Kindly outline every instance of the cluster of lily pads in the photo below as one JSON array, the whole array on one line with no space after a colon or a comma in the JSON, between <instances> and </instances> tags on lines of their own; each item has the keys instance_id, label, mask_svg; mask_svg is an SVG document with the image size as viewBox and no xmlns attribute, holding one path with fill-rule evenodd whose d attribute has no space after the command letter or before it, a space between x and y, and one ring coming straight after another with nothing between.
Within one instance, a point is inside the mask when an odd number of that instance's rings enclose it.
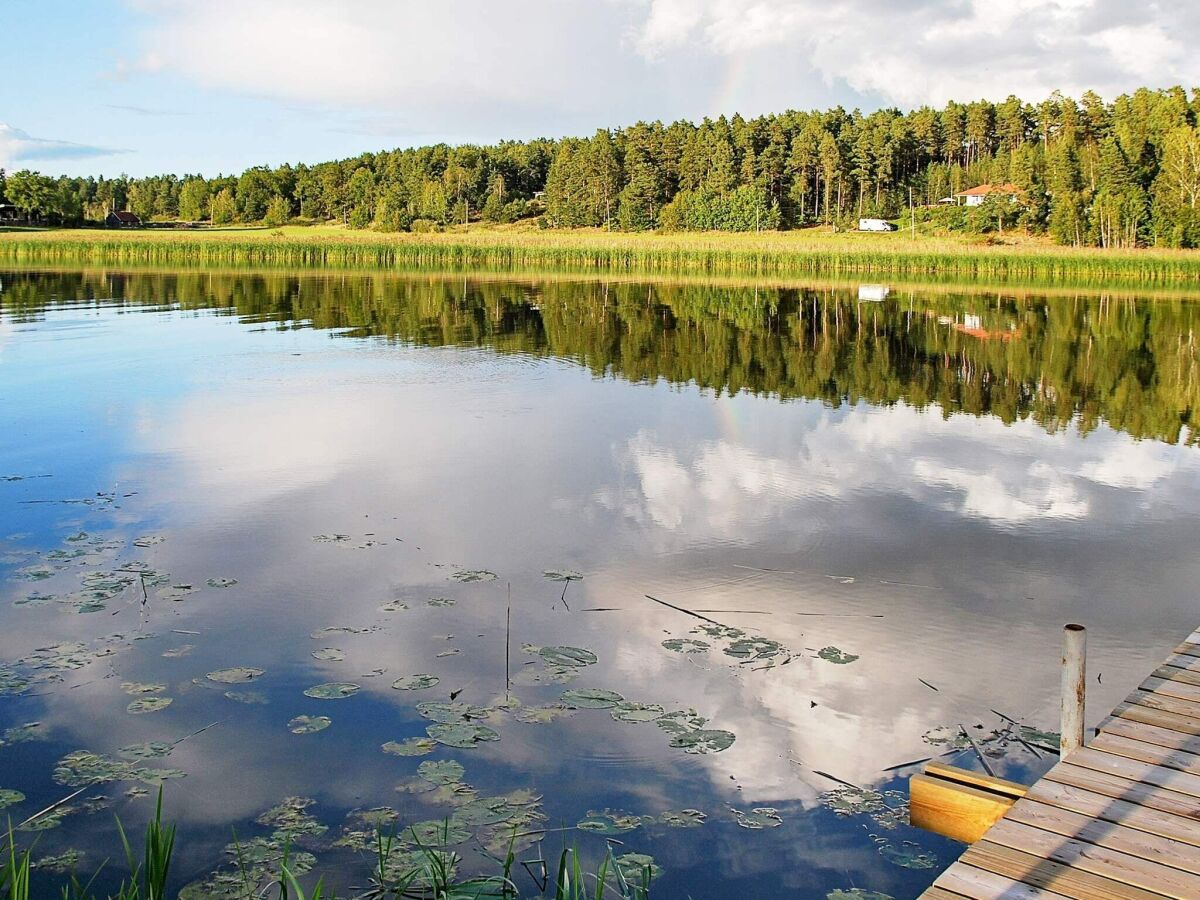
<instances>
[{"instance_id":1,"label":"cluster of lily pads","mask_svg":"<svg viewBox=\"0 0 1200 900\"><path fill-rule=\"evenodd\" d=\"M716 642L725 655L737 660L739 665L748 665L756 669L767 669L789 664L796 656L779 642L765 637L748 634L745 630L709 621L690 630L689 636L667 638L661 642L664 649L683 654L694 654L707 653ZM860 657L845 652L834 646L829 646L817 651L816 657L835 664L847 664L856 661Z\"/></svg>"},{"instance_id":2,"label":"cluster of lily pads","mask_svg":"<svg viewBox=\"0 0 1200 900\"><path fill-rule=\"evenodd\" d=\"M15 606L36 606L57 603L81 613L95 613L106 609L109 603L134 588L144 600L152 589L157 599L180 601L199 589L191 583L173 580L170 574L157 570L144 561L131 560L110 568L94 568L98 566L110 566L126 547L126 542L80 531L66 536L61 547L40 554L31 550L9 549L0 557L0 561L26 563L12 572L15 579L36 582L48 581L66 570L79 570L79 587L59 593L36 591L14 601ZM144 549L153 547L167 540L161 535L143 535L130 542L134 548ZM237 583L235 578L213 577L205 581L209 588L228 588Z\"/></svg>"}]
</instances>

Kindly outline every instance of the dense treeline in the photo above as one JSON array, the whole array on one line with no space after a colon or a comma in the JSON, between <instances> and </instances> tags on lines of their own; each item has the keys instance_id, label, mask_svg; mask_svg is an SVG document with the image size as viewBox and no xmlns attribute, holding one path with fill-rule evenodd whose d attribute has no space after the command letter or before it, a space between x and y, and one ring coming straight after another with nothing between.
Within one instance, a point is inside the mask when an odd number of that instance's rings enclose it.
<instances>
[{"instance_id":1,"label":"dense treeline","mask_svg":"<svg viewBox=\"0 0 1200 900\"><path fill-rule=\"evenodd\" d=\"M1020 226L1070 245L1197 247L1200 238L1200 88L1141 89L1107 104L1090 91L1077 100L1056 94L1035 106L1021 101L950 103L943 109L800 112L688 122L638 124L581 138L504 142L489 146L434 146L374 153L322 164L250 168L237 177L49 178L25 171L0 179L0 195L35 220L66 223L102 220L110 209L128 209L147 221L209 221L214 224L335 220L355 228L418 232L471 221L506 222L531 216L547 227L749 231L823 224L845 225L862 216L918 216L952 230L989 231ZM986 184L1015 185L972 208L938 203L968 188Z\"/></svg>"},{"instance_id":2,"label":"dense treeline","mask_svg":"<svg viewBox=\"0 0 1200 900\"><path fill-rule=\"evenodd\" d=\"M562 281L513 282L343 274L336 276L195 273L14 274L0 280L0 310L15 321L44 314L49 296L63 302L122 302L225 310L253 321L327 328L350 337L378 336L429 346L472 344L506 352L554 356L579 362L598 376L696 385L714 390L822 400L835 406L863 401L999 417L1006 423L1030 418L1052 432L1074 426L1086 433L1103 423L1134 436L1192 444L1200 440L1200 346L1200 306L1190 302L1116 300L1088 293L1059 297L911 292L879 304L859 302L849 290Z\"/></svg>"}]
</instances>

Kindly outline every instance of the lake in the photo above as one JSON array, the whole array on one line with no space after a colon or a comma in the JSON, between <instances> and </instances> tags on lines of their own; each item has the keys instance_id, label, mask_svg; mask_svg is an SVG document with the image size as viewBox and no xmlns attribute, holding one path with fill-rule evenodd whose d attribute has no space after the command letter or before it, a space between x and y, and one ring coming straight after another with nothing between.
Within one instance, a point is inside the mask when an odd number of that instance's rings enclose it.
<instances>
[{"instance_id":1,"label":"lake","mask_svg":"<svg viewBox=\"0 0 1200 900\"><path fill-rule=\"evenodd\" d=\"M449 848L463 876L494 870L515 836L513 877L527 896L568 846L594 871L608 854L636 881L652 863L651 897L913 898L960 854L962 846L907 826L906 779L929 757L979 769L968 734L1000 775L1031 781L1052 765L1062 624L1089 627L1089 722L1096 723L1198 625L1200 305L1184 296L925 285L662 283L528 275L95 271L0 273L0 806L14 824L82 789L17 837L45 862L35 877L49 895L70 865L108 890L124 871L115 817L140 834L162 785L165 816L180 827L172 881L189 896L242 896L234 833L251 881L265 882L288 845L295 866L346 896L370 885L376 828L395 832L397 867L421 844Z\"/></svg>"}]
</instances>

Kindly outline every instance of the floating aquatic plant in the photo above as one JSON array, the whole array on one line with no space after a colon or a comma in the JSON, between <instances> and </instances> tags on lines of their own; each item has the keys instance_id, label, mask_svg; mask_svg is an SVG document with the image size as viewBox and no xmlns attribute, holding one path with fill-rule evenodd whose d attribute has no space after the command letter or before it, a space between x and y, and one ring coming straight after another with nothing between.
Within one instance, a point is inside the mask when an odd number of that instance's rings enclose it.
<instances>
[{"instance_id":1,"label":"floating aquatic plant","mask_svg":"<svg viewBox=\"0 0 1200 900\"><path fill-rule=\"evenodd\" d=\"M454 606L457 602L454 598L440 597L435 597L430 599L426 602L428 606L441 608Z\"/></svg>"},{"instance_id":2,"label":"floating aquatic plant","mask_svg":"<svg viewBox=\"0 0 1200 900\"><path fill-rule=\"evenodd\" d=\"M0 810L23 802L26 798L22 792L13 789L6 789L0 788Z\"/></svg>"},{"instance_id":3,"label":"floating aquatic plant","mask_svg":"<svg viewBox=\"0 0 1200 900\"><path fill-rule=\"evenodd\" d=\"M729 748L735 741L735 735L729 731L719 730L698 729L691 731L685 731L674 735L669 742L672 747L683 749L685 753L694 754L704 754L720 752Z\"/></svg>"},{"instance_id":4,"label":"floating aquatic plant","mask_svg":"<svg viewBox=\"0 0 1200 900\"><path fill-rule=\"evenodd\" d=\"M707 818L707 813L691 808L686 808L681 810L666 810L657 817L659 822L670 827L686 828L697 827L703 824Z\"/></svg>"},{"instance_id":5,"label":"floating aquatic plant","mask_svg":"<svg viewBox=\"0 0 1200 900\"><path fill-rule=\"evenodd\" d=\"M269 701L266 695L258 691L249 690L247 691L228 691L224 692L223 696L228 699L247 705L267 705Z\"/></svg>"},{"instance_id":6,"label":"floating aquatic plant","mask_svg":"<svg viewBox=\"0 0 1200 900\"><path fill-rule=\"evenodd\" d=\"M702 640L689 638L672 638L662 641L662 646L667 649L675 652L684 653L695 653L707 651L710 647L710 644Z\"/></svg>"},{"instance_id":7,"label":"floating aquatic plant","mask_svg":"<svg viewBox=\"0 0 1200 900\"><path fill-rule=\"evenodd\" d=\"M497 575L491 571L485 570L460 570L450 575L448 579L462 583L475 583L489 581L496 579Z\"/></svg>"},{"instance_id":8,"label":"floating aquatic plant","mask_svg":"<svg viewBox=\"0 0 1200 900\"><path fill-rule=\"evenodd\" d=\"M565 705L578 708L597 709L611 708L625 700L623 696L615 692L601 689L585 688L581 689L570 689L562 693L561 700Z\"/></svg>"},{"instance_id":9,"label":"floating aquatic plant","mask_svg":"<svg viewBox=\"0 0 1200 900\"><path fill-rule=\"evenodd\" d=\"M220 670L208 673L206 677L211 681L226 684L234 684L249 683L265 674L264 670L254 667L240 666Z\"/></svg>"},{"instance_id":10,"label":"floating aquatic plant","mask_svg":"<svg viewBox=\"0 0 1200 900\"><path fill-rule=\"evenodd\" d=\"M910 869L930 869L937 865L937 857L929 851L924 850L915 842L906 840L898 843L882 838L877 838L877 850L883 858L894 865Z\"/></svg>"},{"instance_id":11,"label":"floating aquatic plant","mask_svg":"<svg viewBox=\"0 0 1200 900\"><path fill-rule=\"evenodd\" d=\"M238 583L236 579L225 577L215 577L207 579L206 583L209 587L216 588L230 588Z\"/></svg>"},{"instance_id":12,"label":"floating aquatic plant","mask_svg":"<svg viewBox=\"0 0 1200 900\"><path fill-rule=\"evenodd\" d=\"M657 704L647 704L631 701L622 701L610 710L613 720L630 723L643 723L658 720L665 712L664 708Z\"/></svg>"},{"instance_id":13,"label":"floating aquatic plant","mask_svg":"<svg viewBox=\"0 0 1200 900\"><path fill-rule=\"evenodd\" d=\"M768 807L753 808L748 812L732 809L736 824L741 827L754 830L778 827L784 823L776 808Z\"/></svg>"},{"instance_id":14,"label":"floating aquatic plant","mask_svg":"<svg viewBox=\"0 0 1200 900\"><path fill-rule=\"evenodd\" d=\"M443 785L461 782L465 772L465 767L455 760L424 761L417 768L417 775L434 784Z\"/></svg>"},{"instance_id":15,"label":"floating aquatic plant","mask_svg":"<svg viewBox=\"0 0 1200 900\"><path fill-rule=\"evenodd\" d=\"M597 655L591 651L581 648L566 646L539 647L538 653L549 665L563 667L582 667L597 663Z\"/></svg>"},{"instance_id":16,"label":"floating aquatic plant","mask_svg":"<svg viewBox=\"0 0 1200 900\"><path fill-rule=\"evenodd\" d=\"M310 698L330 700L335 699L342 699L355 695L360 689L360 685L353 683L333 682L320 684L307 689L302 693Z\"/></svg>"},{"instance_id":17,"label":"floating aquatic plant","mask_svg":"<svg viewBox=\"0 0 1200 900\"><path fill-rule=\"evenodd\" d=\"M624 813L605 810L601 812L589 811L587 816L577 822L576 827L583 831L603 835L614 835L626 833L640 827L643 820L639 817Z\"/></svg>"},{"instance_id":18,"label":"floating aquatic plant","mask_svg":"<svg viewBox=\"0 0 1200 900\"><path fill-rule=\"evenodd\" d=\"M829 646L822 649L817 653L818 657L829 662L840 665L852 663L860 658L859 656L845 652L834 646Z\"/></svg>"},{"instance_id":19,"label":"floating aquatic plant","mask_svg":"<svg viewBox=\"0 0 1200 900\"><path fill-rule=\"evenodd\" d=\"M127 706L127 712L134 714L142 714L156 712L166 708L173 702L173 698L167 697L145 697L130 702Z\"/></svg>"},{"instance_id":20,"label":"floating aquatic plant","mask_svg":"<svg viewBox=\"0 0 1200 900\"><path fill-rule=\"evenodd\" d=\"M191 653L195 648L195 644L184 644L179 646L165 650L161 655L165 658L177 658L185 656Z\"/></svg>"},{"instance_id":21,"label":"floating aquatic plant","mask_svg":"<svg viewBox=\"0 0 1200 900\"><path fill-rule=\"evenodd\" d=\"M145 535L133 539L133 546L140 548L148 548L165 542L166 538L162 535Z\"/></svg>"},{"instance_id":22,"label":"floating aquatic plant","mask_svg":"<svg viewBox=\"0 0 1200 900\"><path fill-rule=\"evenodd\" d=\"M165 684L159 683L122 682L121 689L127 694L136 696L138 695L160 693L167 688Z\"/></svg>"},{"instance_id":23,"label":"floating aquatic plant","mask_svg":"<svg viewBox=\"0 0 1200 900\"><path fill-rule=\"evenodd\" d=\"M425 728L429 737L441 744L458 748L467 749L474 747L477 743L497 741L501 738L497 732L486 726L468 723L436 723Z\"/></svg>"},{"instance_id":24,"label":"floating aquatic plant","mask_svg":"<svg viewBox=\"0 0 1200 900\"><path fill-rule=\"evenodd\" d=\"M546 569L543 574L547 580L559 582L566 582L582 580L585 575L573 570L568 570Z\"/></svg>"},{"instance_id":25,"label":"floating aquatic plant","mask_svg":"<svg viewBox=\"0 0 1200 900\"><path fill-rule=\"evenodd\" d=\"M158 741L146 742L146 743L127 745L119 751L120 755L135 759L142 759L163 758L170 754L174 746L170 743Z\"/></svg>"},{"instance_id":26,"label":"floating aquatic plant","mask_svg":"<svg viewBox=\"0 0 1200 900\"><path fill-rule=\"evenodd\" d=\"M428 737L413 737L400 742L390 741L380 746L383 752L402 757L411 757L427 755L436 749L437 743Z\"/></svg>"},{"instance_id":27,"label":"floating aquatic plant","mask_svg":"<svg viewBox=\"0 0 1200 900\"><path fill-rule=\"evenodd\" d=\"M331 718L324 716L301 715L291 719L288 723L288 729L294 734L312 734L323 730L331 725Z\"/></svg>"},{"instance_id":28,"label":"floating aquatic plant","mask_svg":"<svg viewBox=\"0 0 1200 900\"><path fill-rule=\"evenodd\" d=\"M438 684L440 680L437 676L429 674L414 674L400 677L391 684L394 689L408 691L428 689Z\"/></svg>"}]
</instances>

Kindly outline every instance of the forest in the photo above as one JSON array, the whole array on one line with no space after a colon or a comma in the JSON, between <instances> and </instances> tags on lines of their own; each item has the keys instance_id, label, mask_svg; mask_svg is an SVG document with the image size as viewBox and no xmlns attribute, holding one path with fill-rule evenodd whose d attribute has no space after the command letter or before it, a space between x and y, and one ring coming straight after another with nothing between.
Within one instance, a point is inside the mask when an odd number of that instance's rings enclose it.
<instances>
[{"instance_id":1,"label":"forest","mask_svg":"<svg viewBox=\"0 0 1200 900\"><path fill-rule=\"evenodd\" d=\"M759 231L824 225L851 229L860 217L883 217L951 232L984 233L1020 229L1075 247L1199 247L1200 233L1200 88L1141 89L1108 102L1089 91L1077 100L1057 93L1035 105L1011 96L1004 101L949 102L944 108L800 111L762 116L645 123L580 137L390 150L324 163L252 167L236 176L52 177L26 170L0 174L0 200L32 224L73 225L102 223L109 210L131 210L145 223L266 224L333 221L360 230L429 232L471 222L502 223L529 220L544 228L599 228L627 231ZM977 206L963 206L955 194L980 185L1004 185Z\"/></svg>"}]
</instances>

